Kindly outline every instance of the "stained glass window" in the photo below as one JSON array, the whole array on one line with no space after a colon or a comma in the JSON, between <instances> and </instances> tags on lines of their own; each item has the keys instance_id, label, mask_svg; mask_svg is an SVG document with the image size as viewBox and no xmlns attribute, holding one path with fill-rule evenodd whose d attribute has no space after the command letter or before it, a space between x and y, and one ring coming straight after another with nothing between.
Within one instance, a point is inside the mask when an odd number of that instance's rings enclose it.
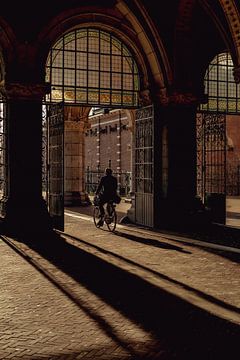
<instances>
[{"instance_id":1,"label":"stained glass window","mask_svg":"<svg viewBox=\"0 0 240 360\"><path fill-rule=\"evenodd\" d=\"M239 100L240 90L240 84L236 84L233 75L233 63L231 57L229 53L223 53L216 56L210 64L205 76L204 82L205 86L205 91L208 95L208 103L200 105L202 110L231 113L235 114L240 112L240 104Z\"/></svg>"},{"instance_id":2,"label":"stained glass window","mask_svg":"<svg viewBox=\"0 0 240 360\"><path fill-rule=\"evenodd\" d=\"M139 81L139 74L137 65L132 55L126 45L110 33L97 29L88 28L75 30L65 35L57 41L50 51L46 65L46 81L51 84L51 92L46 96L46 100L51 102L62 101L80 104L116 107L122 106L129 107L138 107Z\"/></svg>"}]
</instances>

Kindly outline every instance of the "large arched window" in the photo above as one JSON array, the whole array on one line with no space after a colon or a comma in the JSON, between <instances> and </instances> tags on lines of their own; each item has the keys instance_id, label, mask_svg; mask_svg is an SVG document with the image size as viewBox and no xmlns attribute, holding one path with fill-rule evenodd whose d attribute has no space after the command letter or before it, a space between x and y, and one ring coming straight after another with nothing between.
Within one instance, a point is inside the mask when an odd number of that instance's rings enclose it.
<instances>
[{"instance_id":1,"label":"large arched window","mask_svg":"<svg viewBox=\"0 0 240 360\"><path fill-rule=\"evenodd\" d=\"M205 87L205 91L208 95L208 103L201 106L202 110L231 113L235 114L240 112L240 104L239 100L240 92L240 85L235 83L233 75L233 63L231 57L229 53L222 53L217 55L210 64L206 73L204 81Z\"/></svg>"},{"instance_id":2,"label":"large arched window","mask_svg":"<svg viewBox=\"0 0 240 360\"><path fill-rule=\"evenodd\" d=\"M137 65L132 55L124 43L109 33L99 29L87 28L72 31L64 35L57 41L50 51L46 65L46 81L51 83L51 93L47 96L46 100L52 102L64 101L70 103L115 107L138 107L139 79L139 74Z\"/></svg>"}]
</instances>

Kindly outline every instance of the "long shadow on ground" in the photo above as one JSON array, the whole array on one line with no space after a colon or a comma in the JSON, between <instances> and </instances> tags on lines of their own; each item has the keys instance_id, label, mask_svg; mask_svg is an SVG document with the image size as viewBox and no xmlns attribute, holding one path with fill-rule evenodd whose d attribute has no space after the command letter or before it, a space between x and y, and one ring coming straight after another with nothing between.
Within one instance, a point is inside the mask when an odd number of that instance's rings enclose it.
<instances>
[{"instance_id":1,"label":"long shadow on ground","mask_svg":"<svg viewBox=\"0 0 240 360\"><path fill-rule=\"evenodd\" d=\"M235 359L239 349L240 327L212 315L169 293L164 290L149 283L140 277L129 273L115 266L66 242L61 236L56 235L48 240L35 242L24 242L56 266L98 296L106 303L110 305L132 321L151 333L155 350L153 355L145 354L140 357L131 357L138 359L179 359L183 360L224 359Z\"/></svg>"}]
</instances>

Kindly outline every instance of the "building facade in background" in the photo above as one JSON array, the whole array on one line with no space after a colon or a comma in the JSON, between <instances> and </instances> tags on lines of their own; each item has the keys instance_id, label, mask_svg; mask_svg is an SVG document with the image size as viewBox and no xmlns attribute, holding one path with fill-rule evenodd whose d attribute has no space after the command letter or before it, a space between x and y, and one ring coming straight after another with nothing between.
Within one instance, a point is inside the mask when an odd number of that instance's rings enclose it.
<instances>
[{"instance_id":1,"label":"building facade in background","mask_svg":"<svg viewBox=\"0 0 240 360\"><path fill-rule=\"evenodd\" d=\"M128 196L130 194L132 182L132 170L133 126L129 113L125 110L114 110L93 108L89 116L89 123L88 128L85 133L85 163L86 191L90 194L95 191L97 185L100 178L103 174L106 167L110 167L118 180L119 194Z\"/></svg>"}]
</instances>

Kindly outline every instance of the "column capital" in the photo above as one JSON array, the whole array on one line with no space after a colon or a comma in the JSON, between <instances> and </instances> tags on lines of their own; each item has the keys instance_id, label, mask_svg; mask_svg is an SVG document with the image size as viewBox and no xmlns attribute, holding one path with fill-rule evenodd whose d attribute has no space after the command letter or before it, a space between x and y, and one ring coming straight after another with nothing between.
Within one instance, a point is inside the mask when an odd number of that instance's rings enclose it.
<instances>
[{"instance_id":1,"label":"column capital","mask_svg":"<svg viewBox=\"0 0 240 360\"><path fill-rule=\"evenodd\" d=\"M85 124L88 120L88 116L89 108L72 106L68 106L64 108L65 128L67 130L82 130L85 128Z\"/></svg>"},{"instance_id":2,"label":"column capital","mask_svg":"<svg viewBox=\"0 0 240 360\"><path fill-rule=\"evenodd\" d=\"M234 79L237 84L240 83L240 65L236 66L235 66L233 70L233 73Z\"/></svg>"},{"instance_id":3,"label":"column capital","mask_svg":"<svg viewBox=\"0 0 240 360\"><path fill-rule=\"evenodd\" d=\"M197 105L202 101L199 97L195 95L191 92L181 92L175 91L170 94L168 94L166 88L161 88L156 95L156 97L159 101L160 104L165 107L166 106L180 106L193 105Z\"/></svg>"},{"instance_id":4,"label":"column capital","mask_svg":"<svg viewBox=\"0 0 240 360\"><path fill-rule=\"evenodd\" d=\"M173 92L169 97L169 105L177 106L178 105L184 105L182 106L189 105L197 105L200 103L200 99L197 96L190 92Z\"/></svg>"},{"instance_id":5,"label":"column capital","mask_svg":"<svg viewBox=\"0 0 240 360\"><path fill-rule=\"evenodd\" d=\"M161 88L157 91L156 96L157 99L162 106L167 106L169 103L169 97L167 93L167 89L164 87L165 88Z\"/></svg>"},{"instance_id":6,"label":"column capital","mask_svg":"<svg viewBox=\"0 0 240 360\"><path fill-rule=\"evenodd\" d=\"M140 95L139 100L140 106L147 106L152 104L152 100L151 98L150 91L149 89L145 89L141 91L140 90Z\"/></svg>"},{"instance_id":7,"label":"column capital","mask_svg":"<svg viewBox=\"0 0 240 360\"><path fill-rule=\"evenodd\" d=\"M71 131L75 130L79 131L83 129L83 122L79 122L72 120L73 121L69 120L65 120L64 125L65 130L71 130Z\"/></svg>"},{"instance_id":8,"label":"column capital","mask_svg":"<svg viewBox=\"0 0 240 360\"><path fill-rule=\"evenodd\" d=\"M37 83L39 84L33 83L34 84L26 83L21 83L15 82L7 83L1 80L0 85L0 92L3 96L4 97L8 99L23 100L42 100L43 96L48 93L50 92L50 84L48 83Z\"/></svg>"}]
</instances>

